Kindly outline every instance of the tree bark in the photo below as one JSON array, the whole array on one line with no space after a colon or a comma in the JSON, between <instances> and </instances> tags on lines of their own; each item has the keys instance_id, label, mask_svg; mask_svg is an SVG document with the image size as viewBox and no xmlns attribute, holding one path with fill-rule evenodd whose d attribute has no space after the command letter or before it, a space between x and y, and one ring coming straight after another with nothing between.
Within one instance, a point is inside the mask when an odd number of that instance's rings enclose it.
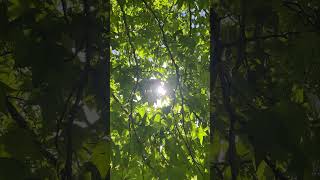
<instances>
[{"instance_id":1,"label":"tree bark","mask_svg":"<svg viewBox=\"0 0 320 180\"><path fill-rule=\"evenodd\" d=\"M221 58L222 48L220 40L220 20L212 4L210 6L210 68L209 66L210 72L210 85L209 89L210 93L210 100L209 104L210 112L210 143L213 144L214 138L214 127L216 119L214 109L214 90L218 74L218 70L217 65L220 61ZM213 180L215 179L214 174L215 168L213 160L213 157L210 157L210 179ZM212 156L211 152L209 156Z\"/></svg>"}]
</instances>

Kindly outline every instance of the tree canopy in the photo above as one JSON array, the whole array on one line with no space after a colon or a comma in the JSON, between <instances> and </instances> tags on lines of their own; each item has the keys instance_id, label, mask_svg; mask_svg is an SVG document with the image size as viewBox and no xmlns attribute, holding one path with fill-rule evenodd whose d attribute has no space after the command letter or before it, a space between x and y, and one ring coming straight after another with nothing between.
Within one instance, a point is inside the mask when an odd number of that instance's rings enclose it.
<instances>
[{"instance_id":1,"label":"tree canopy","mask_svg":"<svg viewBox=\"0 0 320 180\"><path fill-rule=\"evenodd\" d=\"M217 179L267 179L320 179L320 102L319 98L320 90L320 0L254 0L210 0L36 0L0 0L0 179L95 179L149 179L188 179L192 180L207 179L213 180Z\"/></svg>"}]
</instances>

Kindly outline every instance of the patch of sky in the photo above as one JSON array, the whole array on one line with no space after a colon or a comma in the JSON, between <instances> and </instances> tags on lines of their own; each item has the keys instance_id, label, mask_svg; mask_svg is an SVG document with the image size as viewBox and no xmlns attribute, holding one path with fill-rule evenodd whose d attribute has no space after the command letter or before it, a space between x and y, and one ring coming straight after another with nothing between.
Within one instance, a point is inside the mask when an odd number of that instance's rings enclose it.
<instances>
[{"instance_id":1,"label":"patch of sky","mask_svg":"<svg viewBox=\"0 0 320 180\"><path fill-rule=\"evenodd\" d=\"M188 16L187 15L186 11L182 11L181 14L182 17Z\"/></svg>"},{"instance_id":2,"label":"patch of sky","mask_svg":"<svg viewBox=\"0 0 320 180\"><path fill-rule=\"evenodd\" d=\"M202 9L199 13L199 14L201 17L205 17L206 16L206 12L203 10Z\"/></svg>"},{"instance_id":3,"label":"patch of sky","mask_svg":"<svg viewBox=\"0 0 320 180\"><path fill-rule=\"evenodd\" d=\"M113 48L112 53L113 55L117 55L117 57L120 53L120 52L114 49Z\"/></svg>"}]
</instances>

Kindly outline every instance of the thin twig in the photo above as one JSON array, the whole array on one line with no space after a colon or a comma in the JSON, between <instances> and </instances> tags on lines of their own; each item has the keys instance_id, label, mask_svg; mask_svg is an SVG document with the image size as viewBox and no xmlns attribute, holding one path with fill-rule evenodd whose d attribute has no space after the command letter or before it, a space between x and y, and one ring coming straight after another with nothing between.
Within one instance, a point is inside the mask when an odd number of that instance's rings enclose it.
<instances>
[{"instance_id":1,"label":"thin twig","mask_svg":"<svg viewBox=\"0 0 320 180\"><path fill-rule=\"evenodd\" d=\"M132 128L136 139L138 143L142 146L144 146L144 143L138 135L135 129L134 124L135 120L132 115L130 111L125 108L117 97L112 93L112 96L116 102L120 105L121 109L129 116L129 121L131 121L133 127ZM153 171L156 176L160 177L159 173L153 168L155 167L152 167L148 159L150 159L145 155L146 153L147 154L145 149L143 147L144 152L145 153L141 155L143 157L141 157L144 163Z\"/></svg>"},{"instance_id":2,"label":"thin twig","mask_svg":"<svg viewBox=\"0 0 320 180\"><path fill-rule=\"evenodd\" d=\"M67 13L67 5L65 0L61 0L61 3L63 12L64 18L67 24L69 24L69 21Z\"/></svg>"},{"instance_id":3,"label":"thin twig","mask_svg":"<svg viewBox=\"0 0 320 180\"><path fill-rule=\"evenodd\" d=\"M274 174L276 178L276 179L285 180L289 180L289 178L282 172L281 171L281 170L277 168L275 164L273 163L269 157L265 157L264 160L269 167L270 167Z\"/></svg>"},{"instance_id":4,"label":"thin twig","mask_svg":"<svg viewBox=\"0 0 320 180\"><path fill-rule=\"evenodd\" d=\"M179 67L176 62L169 46L167 39L166 34L163 28L164 26L164 24L159 18L151 7L146 1L147 0L142 0L146 7L151 13L154 17L158 25L161 32L162 38L163 43L168 53L172 63L175 69L176 75L176 79L181 99L181 105L182 123L182 128L186 135L187 135L187 131L185 128L185 117L184 102L184 98L182 86L180 80L181 76L180 74ZM192 157L192 161L196 164L198 164L193 156L190 146L187 142L185 139L185 142L190 155ZM197 167L198 169L201 174L202 176L203 174L201 170L200 170L198 166Z\"/></svg>"},{"instance_id":5,"label":"thin twig","mask_svg":"<svg viewBox=\"0 0 320 180\"><path fill-rule=\"evenodd\" d=\"M275 38L279 38L288 39L289 36L292 35L297 35L299 34L311 32L316 32L311 30L312 31L298 32L286 32L278 34L273 34L261 36L248 38L244 39L245 42L254 42L260 40L267 40ZM223 46L226 47L237 46L240 42L241 41L237 40L233 42L229 42L223 43Z\"/></svg>"}]
</instances>

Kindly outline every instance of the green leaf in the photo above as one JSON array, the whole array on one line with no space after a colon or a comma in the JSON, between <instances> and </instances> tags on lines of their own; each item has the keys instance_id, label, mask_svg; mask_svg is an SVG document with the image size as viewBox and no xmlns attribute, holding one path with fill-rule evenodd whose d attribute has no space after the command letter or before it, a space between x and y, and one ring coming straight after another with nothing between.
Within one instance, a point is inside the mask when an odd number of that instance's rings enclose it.
<instances>
[{"instance_id":1,"label":"green leaf","mask_svg":"<svg viewBox=\"0 0 320 180\"><path fill-rule=\"evenodd\" d=\"M198 129L198 131L197 136L199 140L201 145L202 145L203 141L203 137L206 136L207 136L206 130L207 132L208 128L204 128L204 129L200 126Z\"/></svg>"},{"instance_id":2,"label":"green leaf","mask_svg":"<svg viewBox=\"0 0 320 180\"><path fill-rule=\"evenodd\" d=\"M91 159L92 163L96 166L100 173L102 177L105 177L110 167L110 148L110 143L102 141L103 142L100 142L94 147Z\"/></svg>"},{"instance_id":3,"label":"green leaf","mask_svg":"<svg viewBox=\"0 0 320 180\"><path fill-rule=\"evenodd\" d=\"M161 115L157 113L154 117L153 121L154 119L154 122L160 122L161 118Z\"/></svg>"}]
</instances>

